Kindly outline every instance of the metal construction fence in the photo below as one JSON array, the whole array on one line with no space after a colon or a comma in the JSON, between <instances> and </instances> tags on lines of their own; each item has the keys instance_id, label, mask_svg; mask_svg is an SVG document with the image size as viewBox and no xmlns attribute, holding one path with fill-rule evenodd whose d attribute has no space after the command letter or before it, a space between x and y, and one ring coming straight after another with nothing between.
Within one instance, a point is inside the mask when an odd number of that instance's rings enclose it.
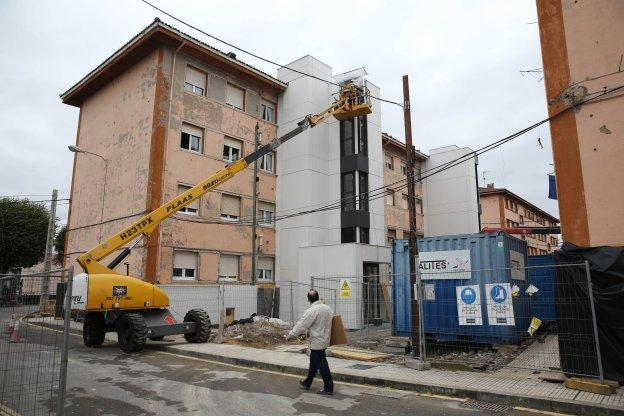
<instances>
[{"instance_id":1,"label":"metal construction fence","mask_svg":"<svg viewBox=\"0 0 624 416\"><path fill-rule=\"evenodd\" d=\"M416 338L423 350L425 360L455 369L460 368L489 371L513 371L528 370L528 374L557 372L566 374L603 378L602 361L597 330L595 306L587 263L478 270L428 272L415 289L419 299L422 318L412 326L412 279L408 276L365 276L312 278L310 286L318 290L322 298L343 318L350 345L401 355L415 348L417 356L420 345L411 345L412 328L425 336ZM294 310L299 311L304 307L294 299ZM423 324L422 333L418 326L419 321Z\"/></svg>"},{"instance_id":2,"label":"metal construction fence","mask_svg":"<svg viewBox=\"0 0 624 416\"><path fill-rule=\"evenodd\" d=\"M69 308L62 307L70 300L73 268L33 274L10 274L0 275L1 292L0 299L0 321L2 325L0 336L0 414L21 415L63 415L67 369L69 326ZM63 331L54 328L59 319L65 319ZM68 283L59 285L63 290L56 291L57 283L64 281Z\"/></svg>"}]
</instances>

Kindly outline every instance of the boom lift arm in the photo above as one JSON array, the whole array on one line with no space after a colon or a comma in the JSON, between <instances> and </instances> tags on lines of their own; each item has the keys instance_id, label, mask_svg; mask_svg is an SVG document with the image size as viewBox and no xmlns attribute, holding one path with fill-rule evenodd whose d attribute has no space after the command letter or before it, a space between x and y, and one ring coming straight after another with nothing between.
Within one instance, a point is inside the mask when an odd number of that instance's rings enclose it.
<instances>
[{"instance_id":1,"label":"boom lift arm","mask_svg":"<svg viewBox=\"0 0 624 416\"><path fill-rule=\"evenodd\" d=\"M220 186L246 167L266 154L276 149L282 144L309 128L313 127L332 116L339 120L343 120L371 113L370 95L366 87L359 87L352 83L346 83L341 86L338 99L328 108L317 114L306 116L293 130L261 147L256 151L243 158L229 164L224 168L211 176L199 182L195 186L142 217L117 233L104 242L78 257L77 261L88 274L120 274L113 270L123 259L129 255L133 247L140 241L139 237L145 237L155 230L160 223L206 193ZM99 261L133 241L132 245L123 249L119 255L106 266Z\"/></svg>"}]
</instances>

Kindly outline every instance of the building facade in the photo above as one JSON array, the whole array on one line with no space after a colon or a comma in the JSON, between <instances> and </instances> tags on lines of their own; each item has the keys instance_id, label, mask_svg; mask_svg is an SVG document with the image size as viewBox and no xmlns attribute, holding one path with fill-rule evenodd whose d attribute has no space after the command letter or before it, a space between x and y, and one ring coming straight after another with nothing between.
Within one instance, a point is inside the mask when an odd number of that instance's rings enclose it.
<instances>
[{"instance_id":1,"label":"building facade","mask_svg":"<svg viewBox=\"0 0 624 416\"><path fill-rule=\"evenodd\" d=\"M80 108L72 181L65 266L74 264L76 257L98 244L139 216L158 207L232 161L249 154L254 148L254 131L257 123L261 133L261 145L277 135L277 101L286 84L236 59L235 55L219 51L157 20L61 96L63 102ZM164 222L135 248L126 265L128 273L156 283L238 281L251 282L251 234L253 169L249 167L218 189L205 195ZM274 272L275 236L274 224L276 177L276 156L270 153L259 162L258 187L258 212L260 224L257 243L259 252L257 280L272 281Z\"/></svg>"},{"instance_id":2,"label":"building facade","mask_svg":"<svg viewBox=\"0 0 624 416\"><path fill-rule=\"evenodd\" d=\"M479 195L481 207L481 223L483 228L528 227L556 227L559 223L558 219L510 191L504 188L495 188L493 183L484 188L479 188ZM553 234L525 234L516 236L527 242L527 249L528 255L544 255L552 252L558 248L559 242L558 236Z\"/></svg>"},{"instance_id":3,"label":"building facade","mask_svg":"<svg viewBox=\"0 0 624 416\"><path fill-rule=\"evenodd\" d=\"M382 133L383 165L383 176L386 193L384 200L385 210L386 244L391 245L394 239L408 239L410 226L408 207L408 192L406 186L406 149L405 144L386 133ZM422 185L419 180L415 185L417 236L424 236L424 220ZM419 151L415 151L414 171L417 179L419 176L427 156Z\"/></svg>"},{"instance_id":4,"label":"building facade","mask_svg":"<svg viewBox=\"0 0 624 416\"><path fill-rule=\"evenodd\" d=\"M624 89L612 90L624 85L624 64L622 60L622 39L624 35L624 8L621 0L595 0L590 2L573 0L537 0L537 6L548 112L551 117L572 106L576 106L573 111L565 111L550 121L550 127L563 240L582 246L624 246L624 234L621 226L614 226L624 215L624 175L621 168L624 152Z\"/></svg>"}]
</instances>

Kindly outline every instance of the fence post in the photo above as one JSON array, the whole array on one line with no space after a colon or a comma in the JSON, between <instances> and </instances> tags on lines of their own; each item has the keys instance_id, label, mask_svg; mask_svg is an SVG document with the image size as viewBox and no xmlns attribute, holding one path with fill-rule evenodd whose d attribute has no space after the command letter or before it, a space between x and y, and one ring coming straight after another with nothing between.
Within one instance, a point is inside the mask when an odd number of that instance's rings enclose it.
<instances>
[{"instance_id":1,"label":"fence post","mask_svg":"<svg viewBox=\"0 0 624 416\"><path fill-rule=\"evenodd\" d=\"M293 295L293 283L291 279L290 284L290 323L294 325L294 314Z\"/></svg>"},{"instance_id":2,"label":"fence post","mask_svg":"<svg viewBox=\"0 0 624 416\"><path fill-rule=\"evenodd\" d=\"M58 416L64 416L64 409L66 390L67 369L68 363L69 332L70 328L72 291L73 283L74 269L72 265L69 270L65 293L65 306L64 317L63 334L61 354L58 394L57 413Z\"/></svg>"},{"instance_id":3,"label":"fence post","mask_svg":"<svg viewBox=\"0 0 624 416\"><path fill-rule=\"evenodd\" d=\"M594 304L593 291L593 285L591 279L589 263L588 261L585 261L585 269L587 280L590 305L592 316L593 329L595 341L595 345L597 357L599 374L599 378L601 382L604 382L604 378L602 361L598 331L597 322Z\"/></svg>"}]
</instances>

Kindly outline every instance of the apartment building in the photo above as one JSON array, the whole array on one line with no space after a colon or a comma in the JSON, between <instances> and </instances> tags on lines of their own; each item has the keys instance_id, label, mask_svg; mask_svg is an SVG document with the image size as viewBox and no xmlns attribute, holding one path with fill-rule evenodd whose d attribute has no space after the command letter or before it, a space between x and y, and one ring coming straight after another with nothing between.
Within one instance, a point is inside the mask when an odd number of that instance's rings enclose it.
<instances>
[{"instance_id":1,"label":"apartment building","mask_svg":"<svg viewBox=\"0 0 624 416\"><path fill-rule=\"evenodd\" d=\"M141 215L154 209L229 163L254 151L254 127L259 126L262 145L277 135L277 101L287 84L238 60L234 54L222 52L156 19L156 20L61 96L63 103L80 108L72 179L65 266L73 265L77 257ZM237 281L242 282L274 280L275 232L273 220L276 194L276 155L270 153L259 162L258 187L258 274L251 277L251 234L253 170L249 167L218 189L205 195L162 223L158 229L136 247L125 265L130 274L157 283Z\"/></svg>"},{"instance_id":2,"label":"apartment building","mask_svg":"<svg viewBox=\"0 0 624 416\"><path fill-rule=\"evenodd\" d=\"M505 188L495 188L493 184L489 184L484 188L479 188L479 195L481 207L481 224L483 228L491 227L556 227L559 223L558 219ZM534 234L517 236L527 242L528 255L541 255L551 253L559 247L558 235Z\"/></svg>"},{"instance_id":3,"label":"apartment building","mask_svg":"<svg viewBox=\"0 0 624 416\"><path fill-rule=\"evenodd\" d=\"M384 158L383 181L388 190L384 198L385 210L386 244L391 245L393 239L408 239L410 226L408 207L408 191L406 185L406 149L405 144L386 133L382 131L382 147ZM417 224L417 236L424 236L424 223L423 202L422 183L416 182L415 189ZM419 177L424 163L427 159L426 155L417 150L415 156L414 170L416 177Z\"/></svg>"}]
</instances>

